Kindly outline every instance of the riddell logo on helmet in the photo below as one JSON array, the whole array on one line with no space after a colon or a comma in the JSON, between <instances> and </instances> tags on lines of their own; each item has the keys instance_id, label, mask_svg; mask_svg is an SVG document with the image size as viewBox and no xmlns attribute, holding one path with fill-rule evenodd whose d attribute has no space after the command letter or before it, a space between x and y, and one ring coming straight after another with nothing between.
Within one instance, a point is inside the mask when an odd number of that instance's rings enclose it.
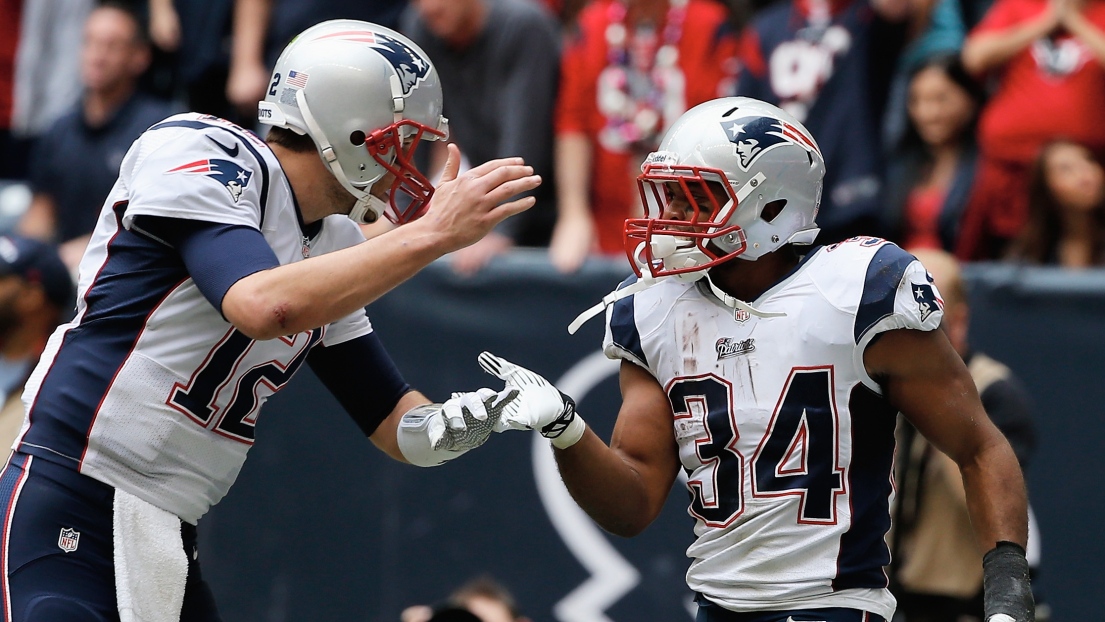
<instances>
[{"instance_id":1,"label":"riddell logo on helmet","mask_svg":"<svg viewBox=\"0 0 1105 622\"><path fill-rule=\"evenodd\" d=\"M780 145L794 144L808 150L817 151L816 146L796 128L778 119L760 116L721 121L720 125L728 138L735 146L735 152L739 159L739 166L746 173L754 162L764 153Z\"/></svg>"},{"instance_id":2,"label":"riddell logo on helmet","mask_svg":"<svg viewBox=\"0 0 1105 622\"><path fill-rule=\"evenodd\" d=\"M332 39L352 41L367 43L390 63L399 75L404 95L408 95L413 87L429 75L430 65L417 53L409 46L400 40L385 34L367 31L351 31L339 32L323 35L319 39Z\"/></svg>"}]
</instances>

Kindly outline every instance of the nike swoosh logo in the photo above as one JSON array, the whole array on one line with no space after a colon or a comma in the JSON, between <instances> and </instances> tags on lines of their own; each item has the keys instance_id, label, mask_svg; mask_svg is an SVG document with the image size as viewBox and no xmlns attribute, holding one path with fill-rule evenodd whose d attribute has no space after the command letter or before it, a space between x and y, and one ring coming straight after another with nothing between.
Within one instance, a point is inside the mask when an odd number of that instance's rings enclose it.
<instances>
[{"instance_id":1,"label":"nike swoosh logo","mask_svg":"<svg viewBox=\"0 0 1105 622\"><path fill-rule=\"evenodd\" d=\"M233 158L237 157L239 150L239 146L236 142L232 148L224 145L220 143L212 137L208 136L209 141L210 140L230 157Z\"/></svg>"}]
</instances>

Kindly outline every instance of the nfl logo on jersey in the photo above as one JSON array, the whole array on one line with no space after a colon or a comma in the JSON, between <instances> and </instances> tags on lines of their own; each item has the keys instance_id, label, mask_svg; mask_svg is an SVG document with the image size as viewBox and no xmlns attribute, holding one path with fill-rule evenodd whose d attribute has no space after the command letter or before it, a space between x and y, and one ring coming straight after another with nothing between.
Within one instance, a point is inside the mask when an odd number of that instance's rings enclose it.
<instances>
[{"instance_id":1,"label":"nfl logo on jersey","mask_svg":"<svg viewBox=\"0 0 1105 622\"><path fill-rule=\"evenodd\" d=\"M62 528L60 532L58 543L59 548L66 553L70 553L77 550L80 536L81 533L71 528Z\"/></svg>"}]
</instances>

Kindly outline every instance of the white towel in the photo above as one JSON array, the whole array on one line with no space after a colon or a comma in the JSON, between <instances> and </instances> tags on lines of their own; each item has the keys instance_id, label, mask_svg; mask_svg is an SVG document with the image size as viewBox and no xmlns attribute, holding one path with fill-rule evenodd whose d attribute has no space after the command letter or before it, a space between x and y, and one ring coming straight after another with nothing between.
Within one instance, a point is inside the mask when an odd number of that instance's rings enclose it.
<instances>
[{"instance_id":1,"label":"white towel","mask_svg":"<svg viewBox=\"0 0 1105 622\"><path fill-rule=\"evenodd\" d=\"M113 530L114 534L114 559L116 591L121 622L179 622L183 601L188 569L188 559L183 547L180 518L122 490L116 489L114 500Z\"/></svg>"}]
</instances>

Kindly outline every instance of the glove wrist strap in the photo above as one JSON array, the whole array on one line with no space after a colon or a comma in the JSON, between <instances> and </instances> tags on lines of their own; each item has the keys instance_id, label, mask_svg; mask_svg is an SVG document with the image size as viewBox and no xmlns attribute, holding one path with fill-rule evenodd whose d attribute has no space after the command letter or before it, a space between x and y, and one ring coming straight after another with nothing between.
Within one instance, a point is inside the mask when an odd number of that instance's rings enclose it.
<instances>
[{"instance_id":1,"label":"glove wrist strap","mask_svg":"<svg viewBox=\"0 0 1105 622\"><path fill-rule=\"evenodd\" d=\"M582 437L587 427L581 416L577 414L560 435L550 439L551 444L558 449L565 449L577 443Z\"/></svg>"}]
</instances>

